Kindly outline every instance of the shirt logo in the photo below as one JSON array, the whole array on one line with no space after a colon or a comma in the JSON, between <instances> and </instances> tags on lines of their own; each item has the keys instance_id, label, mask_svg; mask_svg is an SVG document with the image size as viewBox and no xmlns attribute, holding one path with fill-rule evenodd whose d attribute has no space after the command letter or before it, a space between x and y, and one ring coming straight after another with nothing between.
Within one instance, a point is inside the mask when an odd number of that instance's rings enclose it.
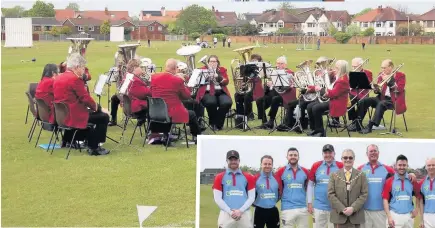
<instances>
[{"instance_id":1,"label":"shirt logo","mask_svg":"<svg viewBox=\"0 0 435 228\"><path fill-rule=\"evenodd\" d=\"M263 190L265 188L265 184L260 184L260 186Z\"/></svg>"},{"instance_id":2,"label":"shirt logo","mask_svg":"<svg viewBox=\"0 0 435 228\"><path fill-rule=\"evenodd\" d=\"M396 186L395 189L395 191L400 191L400 186Z\"/></svg>"},{"instance_id":3,"label":"shirt logo","mask_svg":"<svg viewBox=\"0 0 435 228\"><path fill-rule=\"evenodd\" d=\"M231 185L232 181L231 180L227 180L226 183L226 185Z\"/></svg>"},{"instance_id":4,"label":"shirt logo","mask_svg":"<svg viewBox=\"0 0 435 228\"><path fill-rule=\"evenodd\" d=\"M370 172L370 170L367 170L363 171L367 176Z\"/></svg>"},{"instance_id":5,"label":"shirt logo","mask_svg":"<svg viewBox=\"0 0 435 228\"><path fill-rule=\"evenodd\" d=\"M230 190L232 191L227 191L226 194L226 196L241 196L245 195L243 193L243 191L235 190Z\"/></svg>"},{"instance_id":6,"label":"shirt logo","mask_svg":"<svg viewBox=\"0 0 435 228\"><path fill-rule=\"evenodd\" d=\"M289 180L293 179L292 178L290 174L289 174L285 177Z\"/></svg>"},{"instance_id":7,"label":"shirt logo","mask_svg":"<svg viewBox=\"0 0 435 228\"><path fill-rule=\"evenodd\" d=\"M321 170L320 173L322 175L326 174L325 170Z\"/></svg>"},{"instance_id":8,"label":"shirt logo","mask_svg":"<svg viewBox=\"0 0 435 228\"><path fill-rule=\"evenodd\" d=\"M429 191L429 185L426 185L425 187L424 185L424 189L425 191Z\"/></svg>"},{"instance_id":9,"label":"shirt logo","mask_svg":"<svg viewBox=\"0 0 435 228\"><path fill-rule=\"evenodd\" d=\"M275 193L262 193L264 194L260 194L260 198L263 199L275 199L276 197L275 198Z\"/></svg>"}]
</instances>

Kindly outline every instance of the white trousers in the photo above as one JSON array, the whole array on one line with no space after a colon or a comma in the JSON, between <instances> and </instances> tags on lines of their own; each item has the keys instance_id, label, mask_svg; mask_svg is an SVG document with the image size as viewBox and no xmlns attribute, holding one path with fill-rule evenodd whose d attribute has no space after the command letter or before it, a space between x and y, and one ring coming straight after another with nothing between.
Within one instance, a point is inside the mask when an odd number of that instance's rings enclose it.
<instances>
[{"instance_id":1,"label":"white trousers","mask_svg":"<svg viewBox=\"0 0 435 228\"><path fill-rule=\"evenodd\" d=\"M249 209L242 214L241 218L237 221L232 218L231 215L226 212L222 211L221 210L218 219L218 227L221 228L253 228L253 223L250 211Z\"/></svg>"},{"instance_id":2,"label":"white trousers","mask_svg":"<svg viewBox=\"0 0 435 228\"><path fill-rule=\"evenodd\" d=\"M385 228L385 227L387 224L387 217L385 211L372 211L366 210L364 211L365 217L365 223L360 226L362 228Z\"/></svg>"},{"instance_id":3,"label":"white trousers","mask_svg":"<svg viewBox=\"0 0 435 228\"><path fill-rule=\"evenodd\" d=\"M309 226L309 221L310 215L308 212L307 208L301 208L297 209L291 209L282 211L281 215L282 225L283 223L283 228L292 228L295 226L298 228L308 228Z\"/></svg>"},{"instance_id":4,"label":"white trousers","mask_svg":"<svg viewBox=\"0 0 435 228\"><path fill-rule=\"evenodd\" d=\"M330 221L330 213L331 212L322 210L314 209L314 216L315 222L313 223L313 227L316 228L333 228L333 224Z\"/></svg>"},{"instance_id":5,"label":"white trousers","mask_svg":"<svg viewBox=\"0 0 435 228\"><path fill-rule=\"evenodd\" d=\"M411 213L407 214L398 214L392 211L390 212L395 224L394 228L413 228L414 226L414 220L415 219L411 218ZM388 228L388 223L387 226Z\"/></svg>"},{"instance_id":6,"label":"white trousers","mask_svg":"<svg viewBox=\"0 0 435 228\"><path fill-rule=\"evenodd\" d=\"M423 216L424 226L426 228L435 228L435 213L430 213L432 214L426 213L425 212Z\"/></svg>"}]
</instances>

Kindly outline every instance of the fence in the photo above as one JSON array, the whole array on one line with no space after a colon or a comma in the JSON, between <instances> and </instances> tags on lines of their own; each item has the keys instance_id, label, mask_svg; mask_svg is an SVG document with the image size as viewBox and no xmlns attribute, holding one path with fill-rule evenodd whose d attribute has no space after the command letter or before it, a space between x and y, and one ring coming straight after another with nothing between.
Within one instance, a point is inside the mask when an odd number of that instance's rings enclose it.
<instances>
[{"instance_id":1,"label":"fence","mask_svg":"<svg viewBox=\"0 0 435 228\"><path fill-rule=\"evenodd\" d=\"M188 36L184 35L165 35L165 41L184 41L188 40Z\"/></svg>"},{"instance_id":2,"label":"fence","mask_svg":"<svg viewBox=\"0 0 435 228\"><path fill-rule=\"evenodd\" d=\"M38 36L38 40L36 41L70 41L65 38L77 37L75 38L94 38L96 42L97 41L110 41L110 35L96 34L82 34L68 35L62 34L58 36L54 36L50 34L37 34Z\"/></svg>"}]
</instances>

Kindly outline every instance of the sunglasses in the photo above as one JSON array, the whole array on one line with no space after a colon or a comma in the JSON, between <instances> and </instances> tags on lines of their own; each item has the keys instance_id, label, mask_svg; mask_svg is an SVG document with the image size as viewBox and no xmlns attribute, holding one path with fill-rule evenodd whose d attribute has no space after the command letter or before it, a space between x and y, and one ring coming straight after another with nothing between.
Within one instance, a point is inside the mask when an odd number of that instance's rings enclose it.
<instances>
[{"instance_id":1,"label":"sunglasses","mask_svg":"<svg viewBox=\"0 0 435 228\"><path fill-rule=\"evenodd\" d=\"M345 156L341 158L344 160L353 160L353 157L351 156Z\"/></svg>"}]
</instances>

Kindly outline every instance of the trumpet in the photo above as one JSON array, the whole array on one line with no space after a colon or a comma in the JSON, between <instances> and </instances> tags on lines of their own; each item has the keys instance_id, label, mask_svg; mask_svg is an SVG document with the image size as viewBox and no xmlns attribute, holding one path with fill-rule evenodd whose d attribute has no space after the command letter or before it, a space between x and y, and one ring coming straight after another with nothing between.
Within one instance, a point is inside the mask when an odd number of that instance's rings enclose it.
<instances>
[{"instance_id":1,"label":"trumpet","mask_svg":"<svg viewBox=\"0 0 435 228\"><path fill-rule=\"evenodd\" d=\"M210 67L206 60L207 59L207 55L205 55L197 62L199 63L203 63L208 70L208 79L210 84L216 85L220 84L217 82L217 78L215 76L217 73L217 69L213 68ZM209 70L211 69L212 71Z\"/></svg>"}]
</instances>

